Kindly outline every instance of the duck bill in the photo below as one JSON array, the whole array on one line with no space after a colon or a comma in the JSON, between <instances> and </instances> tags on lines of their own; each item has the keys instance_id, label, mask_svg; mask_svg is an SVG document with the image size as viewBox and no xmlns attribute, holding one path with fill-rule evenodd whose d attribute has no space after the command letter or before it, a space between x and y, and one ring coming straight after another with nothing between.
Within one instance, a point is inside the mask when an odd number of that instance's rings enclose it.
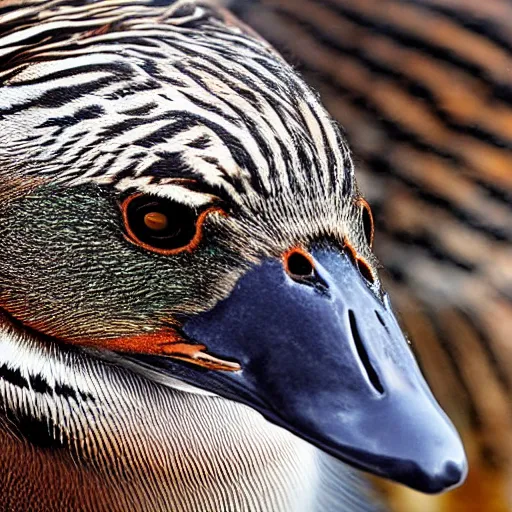
<instances>
[{"instance_id":1,"label":"duck bill","mask_svg":"<svg viewBox=\"0 0 512 512\"><path fill-rule=\"evenodd\" d=\"M238 362L242 370L232 372L178 368L178 363L169 362L168 371L198 387L244 403L261 412L265 417L336 457L357 467L428 493L440 492L461 483L467 472L464 450L456 431L430 392L394 316L387 298L378 298L345 254L332 251L316 251L313 255L317 275L316 284L295 282L287 275L280 261L269 260L248 272L239 282L230 296L210 311L189 319L182 328L189 339L208 347L209 353Z\"/></svg>"}]
</instances>

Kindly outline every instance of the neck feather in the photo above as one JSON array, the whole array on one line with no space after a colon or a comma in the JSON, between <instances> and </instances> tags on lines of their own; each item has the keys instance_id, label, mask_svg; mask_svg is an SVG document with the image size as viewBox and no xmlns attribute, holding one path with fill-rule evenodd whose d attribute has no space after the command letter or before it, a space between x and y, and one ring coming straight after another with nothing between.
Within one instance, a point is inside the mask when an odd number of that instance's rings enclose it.
<instances>
[{"instance_id":1,"label":"neck feather","mask_svg":"<svg viewBox=\"0 0 512 512\"><path fill-rule=\"evenodd\" d=\"M7 430L39 453L66 454L81 468L94 472L107 486L123 489L123 501L132 494L134 499L163 510L190 511L189 504L211 504L212 508L228 499L231 503L226 510L296 511L311 510L317 484L319 451L282 429L272 425L248 407L214 396L203 396L190 388L174 389L146 379L128 369L52 343L36 339L33 334L4 320L0 325L0 441ZM5 469L0 456L0 472Z\"/></svg>"}]
</instances>

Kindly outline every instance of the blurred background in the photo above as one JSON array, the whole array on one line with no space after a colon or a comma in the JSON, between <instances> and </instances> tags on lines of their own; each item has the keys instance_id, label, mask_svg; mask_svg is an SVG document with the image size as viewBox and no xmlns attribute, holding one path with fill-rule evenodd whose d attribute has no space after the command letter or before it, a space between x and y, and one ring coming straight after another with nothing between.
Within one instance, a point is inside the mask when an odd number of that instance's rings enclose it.
<instances>
[{"instance_id":1,"label":"blurred background","mask_svg":"<svg viewBox=\"0 0 512 512\"><path fill-rule=\"evenodd\" d=\"M392 512L512 512L512 122L512 2L508 0L240 0L237 15L277 47L321 95L326 106L344 128L355 158L360 186L372 206L377 227L375 250L386 270L384 278L433 391L462 434L470 462L468 482L458 490L432 498L383 481L375 483Z\"/></svg>"}]
</instances>

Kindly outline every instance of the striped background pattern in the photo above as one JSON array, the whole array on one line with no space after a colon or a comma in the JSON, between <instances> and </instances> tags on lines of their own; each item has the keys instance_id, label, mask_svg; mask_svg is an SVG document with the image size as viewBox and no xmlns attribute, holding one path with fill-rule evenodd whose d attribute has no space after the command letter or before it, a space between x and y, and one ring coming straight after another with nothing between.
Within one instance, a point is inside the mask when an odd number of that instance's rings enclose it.
<instances>
[{"instance_id":1,"label":"striped background pattern","mask_svg":"<svg viewBox=\"0 0 512 512\"><path fill-rule=\"evenodd\" d=\"M512 405L510 399L512 378L512 142L512 4L507 0L265 0L238 2L238 15L281 50L319 92L327 108L343 125L356 160L356 171L361 187L371 203L377 223L376 252L387 271L387 285L435 393L462 433L472 462L468 484L444 498L408 501L406 492L393 488L387 490L396 510L465 510L510 510L512 446Z\"/></svg>"}]
</instances>

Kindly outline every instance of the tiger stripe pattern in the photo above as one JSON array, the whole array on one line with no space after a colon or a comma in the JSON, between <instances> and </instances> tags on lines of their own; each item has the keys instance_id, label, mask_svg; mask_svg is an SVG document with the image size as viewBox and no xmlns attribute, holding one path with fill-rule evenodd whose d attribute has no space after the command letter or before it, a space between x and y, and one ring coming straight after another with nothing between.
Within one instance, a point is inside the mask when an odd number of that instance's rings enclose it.
<instances>
[{"instance_id":1,"label":"tiger stripe pattern","mask_svg":"<svg viewBox=\"0 0 512 512\"><path fill-rule=\"evenodd\" d=\"M481 464L493 472L495 481L510 480L512 456L512 410L510 398L512 383L512 248L512 7L508 1L446 0L265 0L237 3L239 15L279 49L320 93L325 105L344 128L354 154L362 188L373 207L377 224L376 253L388 271L386 284L402 316L434 392L465 435L476 475ZM471 480L473 486L486 484Z\"/></svg>"}]
</instances>

